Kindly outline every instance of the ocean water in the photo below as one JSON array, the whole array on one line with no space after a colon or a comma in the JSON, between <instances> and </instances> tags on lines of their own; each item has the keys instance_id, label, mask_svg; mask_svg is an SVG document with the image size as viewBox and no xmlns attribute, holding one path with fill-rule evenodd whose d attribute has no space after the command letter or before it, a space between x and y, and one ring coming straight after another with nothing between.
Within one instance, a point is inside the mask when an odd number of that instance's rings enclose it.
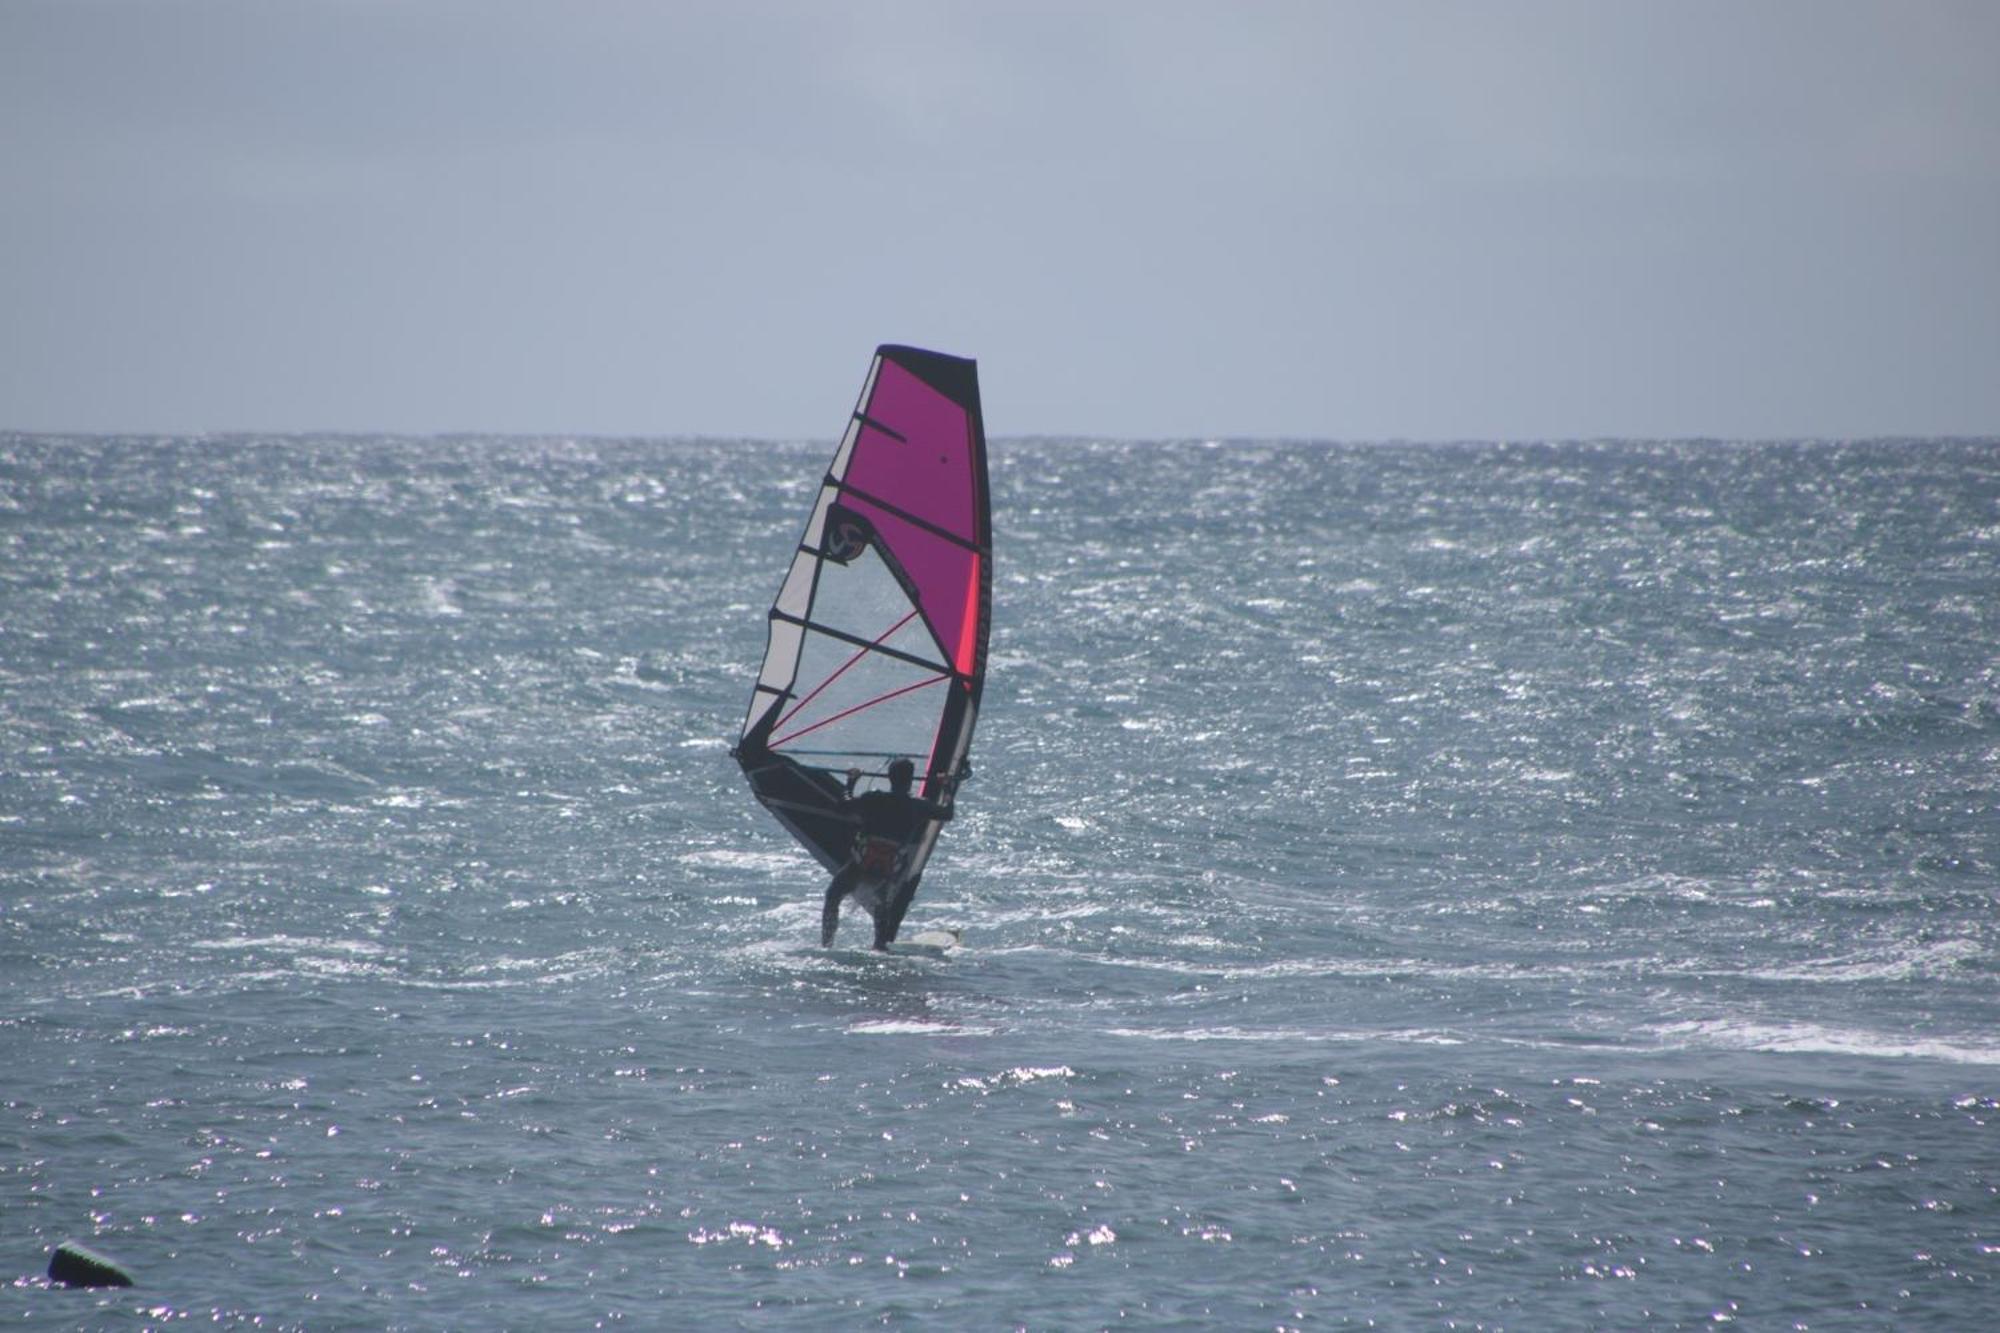
<instances>
[{"instance_id":1,"label":"ocean water","mask_svg":"<svg viewBox=\"0 0 2000 1333\"><path fill-rule=\"evenodd\" d=\"M0 1321L33 1327L488 1328L816 1327L1975 1328L2000 1310L2000 443L1385 445L1000 441L994 451L996 632L975 767L908 925L962 928L963 949L875 957L854 919L834 952L815 947L820 874L753 802L727 754L764 644L763 616L831 442L0 437ZM52 1289L39 1275L62 1239L86 1242L136 1270L129 1291Z\"/></svg>"}]
</instances>

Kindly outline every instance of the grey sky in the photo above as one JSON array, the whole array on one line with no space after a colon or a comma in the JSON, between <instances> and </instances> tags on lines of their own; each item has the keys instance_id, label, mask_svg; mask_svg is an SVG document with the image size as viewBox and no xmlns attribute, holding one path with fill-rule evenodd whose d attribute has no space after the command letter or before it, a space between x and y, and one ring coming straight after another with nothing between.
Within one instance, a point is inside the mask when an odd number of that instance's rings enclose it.
<instances>
[{"instance_id":1,"label":"grey sky","mask_svg":"<svg viewBox=\"0 0 2000 1333\"><path fill-rule=\"evenodd\" d=\"M2000 433L2000 4L1890 3L666 3L0 0L0 427L45 430L378 430L831 436L877 341L905 341L978 357L994 434L1301 435L1346 439L1724 435L1737 437Z\"/></svg>"}]
</instances>

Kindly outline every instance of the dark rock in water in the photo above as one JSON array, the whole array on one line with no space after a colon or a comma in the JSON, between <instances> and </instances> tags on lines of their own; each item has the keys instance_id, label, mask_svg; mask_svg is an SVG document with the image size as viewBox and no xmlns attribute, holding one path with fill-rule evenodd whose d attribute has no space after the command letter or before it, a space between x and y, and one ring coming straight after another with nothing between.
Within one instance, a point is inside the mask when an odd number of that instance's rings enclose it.
<instances>
[{"instance_id":1,"label":"dark rock in water","mask_svg":"<svg viewBox=\"0 0 2000 1333\"><path fill-rule=\"evenodd\" d=\"M134 1277L114 1260L74 1242L64 1241L52 1254L48 1269L48 1277L54 1284L87 1287L129 1287L134 1285Z\"/></svg>"}]
</instances>

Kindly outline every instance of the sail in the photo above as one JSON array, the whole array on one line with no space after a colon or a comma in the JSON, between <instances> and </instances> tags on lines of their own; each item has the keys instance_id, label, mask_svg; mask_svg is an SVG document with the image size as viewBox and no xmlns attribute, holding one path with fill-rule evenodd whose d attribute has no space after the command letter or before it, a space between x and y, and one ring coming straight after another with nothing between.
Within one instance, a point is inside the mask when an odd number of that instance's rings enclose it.
<instances>
[{"instance_id":1,"label":"sail","mask_svg":"<svg viewBox=\"0 0 2000 1333\"><path fill-rule=\"evenodd\" d=\"M984 436L974 361L908 347L878 347L854 412L812 505L804 531L769 614L769 641L735 753L758 798L830 872L848 861L856 826L839 813L850 771L860 771L854 793L887 788L886 768L897 757L913 761L917 796L949 806L966 763L984 681L990 606L990 518ZM893 917L899 922L937 838L941 823L932 820L913 847Z\"/></svg>"}]
</instances>

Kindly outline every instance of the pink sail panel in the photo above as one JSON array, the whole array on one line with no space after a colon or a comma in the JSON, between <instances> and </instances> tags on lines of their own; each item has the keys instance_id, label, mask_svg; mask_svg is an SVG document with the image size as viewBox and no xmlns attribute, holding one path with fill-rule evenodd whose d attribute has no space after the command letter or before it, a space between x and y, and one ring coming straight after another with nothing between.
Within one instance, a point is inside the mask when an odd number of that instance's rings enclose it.
<instances>
[{"instance_id":1,"label":"pink sail panel","mask_svg":"<svg viewBox=\"0 0 2000 1333\"><path fill-rule=\"evenodd\" d=\"M969 410L892 359L881 359L871 394L859 410L861 425L843 481L848 505L867 516L915 584L920 607L942 654L962 674L972 674L982 607L977 518L981 497L983 460Z\"/></svg>"},{"instance_id":2,"label":"pink sail panel","mask_svg":"<svg viewBox=\"0 0 2000 1333\"><path fill-rule=\"evenodd\" d=\"M844 481L870 496L969 542L974 542L977 490L974 466L974 440L967 410L892 360L882 359L872 395L861 410L865 425Z\"/></svg>"},{"instance_id":3,"label":"pink sail panel","mask_svg":"<svg viewBox=\"0 0 2000 1333\"><path fill-rule=\"evenodd\" d=\"M883 542L894 552L917 589L919 608L936 638L942 656L964 674L971 674L981 606L978 553L849 492L848 504L873 522Z\"/></svg>"}]
</instances>

